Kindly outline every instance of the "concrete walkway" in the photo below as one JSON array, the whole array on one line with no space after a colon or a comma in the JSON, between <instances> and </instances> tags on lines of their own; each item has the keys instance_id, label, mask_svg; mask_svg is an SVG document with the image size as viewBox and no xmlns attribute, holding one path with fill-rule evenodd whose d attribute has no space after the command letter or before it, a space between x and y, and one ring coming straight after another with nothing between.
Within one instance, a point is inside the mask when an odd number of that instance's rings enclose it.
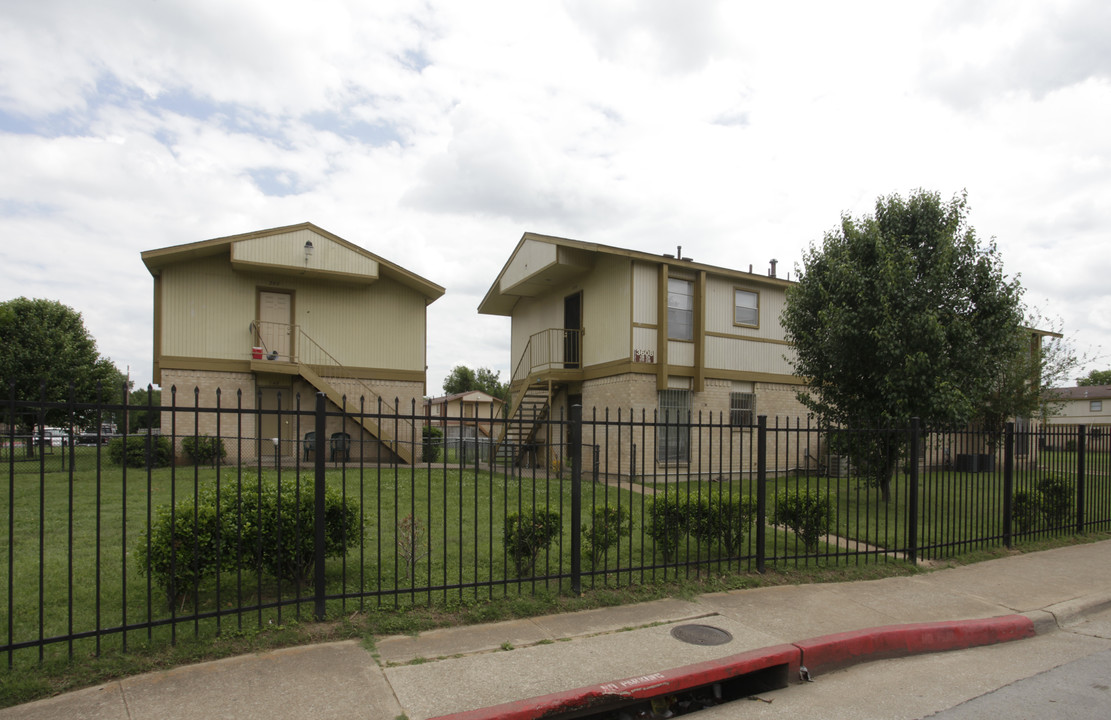
<instances>
[{"instance_id":1,"label":"concrete walkway","mask_svg":"<svg viewBox=\"0 0 1111 720\"><path fill-rule=\"evenodd\" d=\"M371 650L359 640L300 647L200 664L131 678L0 711L0 720L70 718L152 720L211 718L357 718L421 720L455 714L458 718L534 717L552 707L585 707L601 698L647 698L653 689L680 690L720 679L721 673L779 657L807 665L815 675L848 663L1011 640L1049 632L1111 606L1111 540L1010 557L907 577L849 583L783 586L709 594L690 600L669 599L640 604L377 639ZM671 632L678 624L704 624L733 638L720 645L693 644L676 639Z\"/></svg>"}]
</instances>

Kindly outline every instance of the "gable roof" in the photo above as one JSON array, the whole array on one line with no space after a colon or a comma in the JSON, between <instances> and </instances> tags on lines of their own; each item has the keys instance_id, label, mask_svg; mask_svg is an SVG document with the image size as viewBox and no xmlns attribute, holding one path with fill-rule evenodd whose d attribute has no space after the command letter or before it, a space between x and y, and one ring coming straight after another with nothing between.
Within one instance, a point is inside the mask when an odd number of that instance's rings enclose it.
<instances>
[{"instance_id":1,"label":"gable roof","mask_svg":"<svg viewBox=\"0 0 1111 720\"><path fill-rule=\"evenodd\" d=\"M427 402L430 404L440 404L449 403L455 400L472 400L478 402L488 402L504 404L505 401L500 399L480 390L471 390L447 395L434 398L430 398Z\"/></svg>"},{"instance_id":2,"label":"gable roof","mask_svg":"<svg viewBox=\"0 0 1111 720\"><path fill-rule=\"evenodd\" d=\"M790 280L693 262L692 260L552 236L525 232L478 307L480 314L510 315L520 297L533 297L590 271L598 255L626 257L636 261L671 265L708 273L722 277L742 279L746 282L781 287L791 285Z\"/></svg>"},{"instance_id":3,"label":"gable roof","mask_svg":"<svg viewBox=\"0 0 1111 720\"><path fill-rule=\"evenodd\" d=\"M1095 385L1093 386L1082 386L1058 388L1052 388L1048 392L1054 395L1055 399L1066 400L1090 400L1111 399L1111 385Z\"/></svg>"},{"instance_id":4,"label":"gable roof","mask_svg":"<svg viewBox=\"0 0 1111 720\"><path fill-rule=\"evenodd\" d=\"M140 254L151 275L158 276L163 268L173 264L209 257L225 256L237 271L263 270L273 273L355 284L370 284L382 277L387 277L421 293L429 304L444 294L444 288L309 222L274 228L145 251ZM306 248L312 246L311 256L305 253Z\"/></svg>"}]
</instances>

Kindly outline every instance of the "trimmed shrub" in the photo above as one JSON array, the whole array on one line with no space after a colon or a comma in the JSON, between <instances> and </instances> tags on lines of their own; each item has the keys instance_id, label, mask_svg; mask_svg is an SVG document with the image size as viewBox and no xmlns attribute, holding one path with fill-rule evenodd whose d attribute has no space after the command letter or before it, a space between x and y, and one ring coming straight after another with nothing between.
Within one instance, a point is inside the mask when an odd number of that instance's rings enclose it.
<instances>
[{"instance_id":1,"label":"trimmed shrub","mask_svg":"<svg viewBox=\"0 0 1111 720\"><path fill-rule=\"evenodd\" d=\"M113 438L108 445L108 453L109 461L116 465L123 465L126 458L126 466L134 468L159 467L170 466L172 457L169 439L160 435L154 435L149 438L150 445L148 451L148 435L133 435L127 437L126 449L123 438Z\"/></svg>"},{"instance_id":2,"label":"trimmed shrub","mask_svg":"<svg viewBox=\"0 0 1111 720\"><path fill-rule=\"evenodd\" d=\"M1012 519L1015 531L1020 533L1036 529L1039 525L1040 515L1039 507L1040 499L1037 491L1017 490L1014 494L1012 505Z\"/></svg>"},{"instance_id":3,"label":"trimmed shrub","mask_svg":"<svg viewBox=\"0 0 1111 720\"><path fill-rule=\"evenodd\" d=\"M242 549L242 566L258 567L276 578L304 586L311 585L315 558L315 482L307 475L299 484L288 483L280 487L275 480L264 479L260 490L257 484L243 489L241 501L236 492L226 492L220 502L231 546L238 540ZM325 557L340 557L347 548L356 547L361 540L358 510L354 504L344 502L339 489L327 488L325 494ZM241 540L236 537L238 517L243 517L243 531Z\"/></svg>"},{"instance_id":4,"label":"trimmed shrub","mask_svg":"<svg viewBox=\"0 0 1111 720\"><path fill-rule=\"evenodd\" d=\"M1068 524L1073 514L1075 489L1071 480L1059 475L1049 475L1038 480L1033 490L1018 490L1014 493L1012 505L1012 518L1016 531L1024 532L1041 528L1055 529L1062 528Z\"/></svg>"},{"instance_id":5,"label":"trimmed shrub","mask_svg":"<svg viewBox=\"0 0 1111 720\"><path fill-rule=\"evenodd\" d=\"M1040 502L1041 515L1047 527L1052 528L1062 527L1068 523L1073 511L1074 488L1071 481L1060 475L1050 475L1039 480L1036 487Z\"/></svg>"},{"instance_id":6,"label":"trimmed shrub","mask_svg":"<svg viewBox=\"0 0 1111 720\"><path fill-rule=\"evenodd\" d=\"M198 436L182 438L182 449L194 465L215 465L223 462L227 455L223 441L220 437Z\"/></svg>"},{"instance_id":7,"label":"trimmed shrub","mask_svg":"<svg viewBox=\"0 0 1111 720\"><path fill-rule=\"evenodd\" d=\"M717 542L729 557L738 555L749 527L752 523L756 513L756 501L749 496L733 498L717 495L704 502L691 504L689 513L690 533L699 543L708 546Z\"/></svg>"},{"instance_id":8,"label":"trimmed shrub","mask_svg":"<svg viewBox=\"0 0 1111 720\"><path fill-rule=\"evenodd\" d=\"M594 508L592 514L592 521L589 526L584 524L581 529L584 550L594 566L604 558L607 552L616 545L621 537L630 535L632 527L631 515L628 509L606 505Z\"/></svg>"},{"instance_id":9,"label":"trimmed shrub","mask_svg":"<svg viewBox=\"0 0 1111 720\"><path fill-rule=\"evenodd\" d=\"M1011 518L1016 532L1025 532L1041 528L1058 529L1067 525L1072 517L1072 505L1075 491L1070 480L1056 474L1038 480L1033 490L1015 490L1011 506Z\"/></svg>"},{"instance_id":10,"label":"trimmed shrub","mask_svg":"<svg viewBox=\"0 0 1111 720\"><path fill-rule=\"evenodd\" d=\"M206 486L199 490L197 504L192 498L179 502L176 506L164 505L157 509L151 526L149 548L146 534L141 535L135 550L135 555L141 574L150 573L157 586L165 592L167 602L172 606L180 603L183 608L185 601L196 592L202 580L218 571L220 567L220 529L217 519L217 507L214 489Z\"/></svg>"},{"instance_id":11,"label":"trimmed shrub","mask_svg":"<svg viewBox=\"0 0 1111 720\"><path fill-rule=\"evenodd\" d=\"M167 602L184 604L204 580L222 571L241 569L266 572L275 578L303 585L311 584L315 558L314 549L315 500L313 479L305 477L299 484L287 483L280 487L275 479L256 480L245 476L240 487L228 482L217 497L214 484L208 483L199 488L196 505L191 497L173 506L165 505L157 509L148 538L144 535L137 541L135 555L141 573L150 572L153 580L166 592ZM344 500L338 490L328 488L325 495L325 556L335 557L362 541L357 506Z\"/></svg>"},{"instance_id":12,"label":"trimmed shrub","mask_svg":"<svg viewBox=\"0 0 1111 720\"><path fill-rule=\"evenodd\" d=\"M816 550L821 537L828 534L832 521L832 505L829 497L817 491L805 490L785 491L777 493L775 510L773 514L773 524L786 526L801 539L807 551Z\"/></svg>"},{"instance_id":13,"label":"trimmed shrub","mask_svg":"<svg viewBox=\"0 0 1111 720\"><path fill-rule=\"evenodd\" d=\"M562 528L561 518L558 513L545 510L534 510L519 514L515 513L507 517L504 530L504 540L506 549L513 560L518 577L523 577L531 573L539 556L560 533Z\"/></svg>"},{"instance_id":14,"label":"trimmed shrub","mask_svg":"<svg viewBox=\"0 0 1111 720\"><path fill-rule=\"evenodd\" d=\"M426 426L422 428L422 449L421 458L422 462L434 462L439 458L442 445L443 431L436 427Z\"/></svg>"},{"instance_id":15,"label":"trimmed shrub","mask_svg":"<svg viewBox=\"0 0 1111 720\"><path fill-rule=\"evenodd\" d=\"M669 498L657 497L652 500L649 511L649 524L646 532L654 541L656 549L663 555L665 562L670 562L675 556L682 540L688 529L687 503L674 497Z\"/></svg>"}]
</instances>

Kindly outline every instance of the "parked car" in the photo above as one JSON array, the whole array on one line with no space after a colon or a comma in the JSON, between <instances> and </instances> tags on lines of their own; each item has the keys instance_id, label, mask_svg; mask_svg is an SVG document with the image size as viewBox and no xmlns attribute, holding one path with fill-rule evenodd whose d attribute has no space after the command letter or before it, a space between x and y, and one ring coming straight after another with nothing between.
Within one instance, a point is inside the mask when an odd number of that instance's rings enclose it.
<instances>
[{"instance_id":1,"label":"parked car","mask_svg":"<svg viewBox=\"0 0 1111 720\"><path fill-rule=\"evenodd\" d=\"M42 445L49 445L53 447L61 447L67 445L70 441L70 435L66 430L54 427L44 427L40 436Z\"/></svg>"}]
</instances>

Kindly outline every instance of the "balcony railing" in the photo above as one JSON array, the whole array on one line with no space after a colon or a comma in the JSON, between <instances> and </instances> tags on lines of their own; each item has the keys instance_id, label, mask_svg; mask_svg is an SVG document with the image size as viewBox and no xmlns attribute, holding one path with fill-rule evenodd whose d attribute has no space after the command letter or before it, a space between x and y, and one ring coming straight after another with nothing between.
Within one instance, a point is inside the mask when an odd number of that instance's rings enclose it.
<instances>
[{"instance_id":1,"label":"balcony railing","mask_svg":"<svg viewBox=\"0 0 1111 720\"><path fill-rule=\"evenodd\" d=\"M558 369L580 369L582 365L582 331L578 329L568 329L552 328L532 334L512 374L512 381L524 380L534 373Z\"/></svg>"}]
</instances>

